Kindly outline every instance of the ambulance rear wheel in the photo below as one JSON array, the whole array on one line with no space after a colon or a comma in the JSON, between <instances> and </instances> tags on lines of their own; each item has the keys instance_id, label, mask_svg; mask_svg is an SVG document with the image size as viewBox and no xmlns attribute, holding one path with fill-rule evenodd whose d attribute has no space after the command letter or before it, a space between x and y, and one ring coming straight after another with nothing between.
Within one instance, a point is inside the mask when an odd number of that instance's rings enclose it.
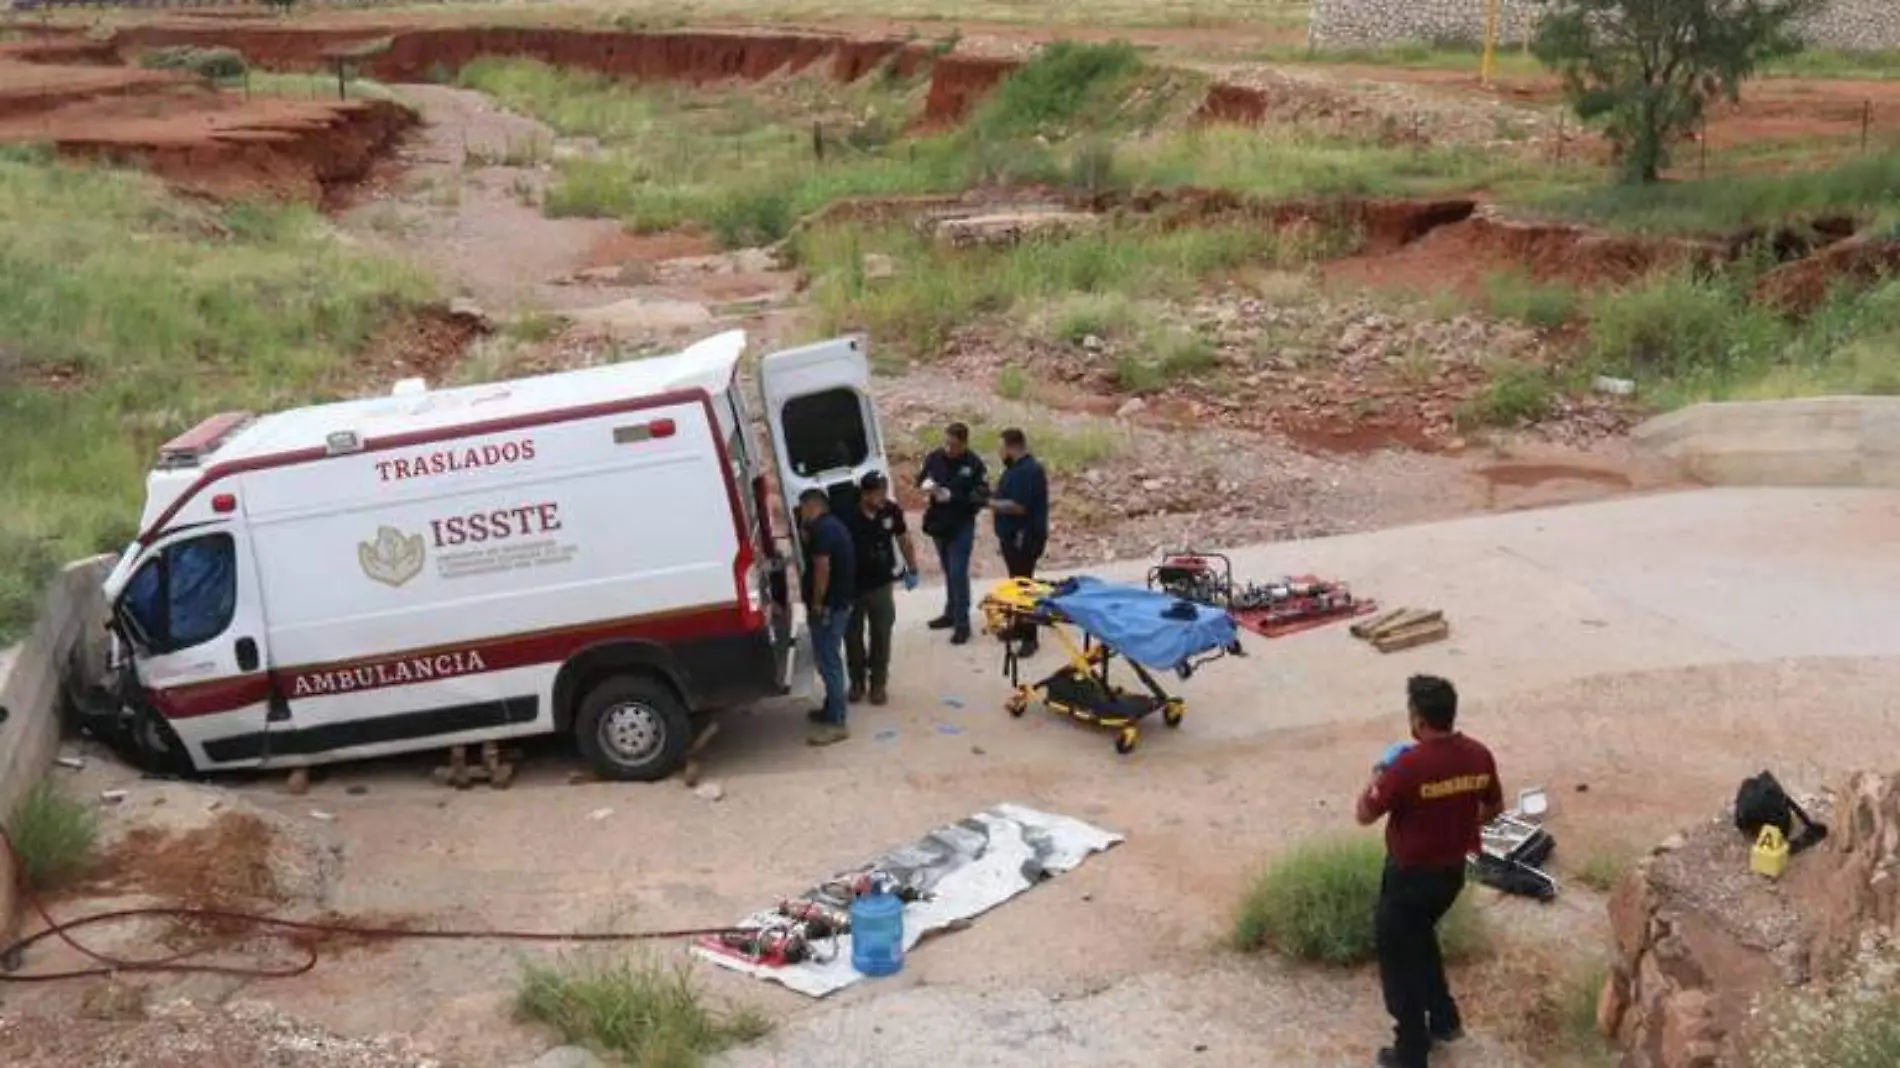
<instances>
[{"instance_id":1,"label":"ambulance rear wheel","mask_svg":"<svg viewBox=\"0 0 1900 1068\"><path fill-rule=\"evenodd\" d=\"M624 781L657 781L673 773L682 763L691 740L691 720L687 709L669 686L649 675L612 676L594 687L583 700L575 718L575 733L580 750L601 778Z\"/></svg>"}]
</instances>

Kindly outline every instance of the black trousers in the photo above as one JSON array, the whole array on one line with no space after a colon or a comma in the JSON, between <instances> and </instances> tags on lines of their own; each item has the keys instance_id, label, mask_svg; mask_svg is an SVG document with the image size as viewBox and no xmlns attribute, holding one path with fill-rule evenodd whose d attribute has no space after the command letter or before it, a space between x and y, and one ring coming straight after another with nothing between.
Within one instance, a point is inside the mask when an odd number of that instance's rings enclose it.
<instances>
[{"instance_id":1,"label":"black trousers","mask_svg":"<svg viewBox=\"0 0 1900 1068\"><path fill-rule=\"evenodd\" d=\"M1026 542L1021 546L1016 546L1004 541L1001 547L1008 577L1015 578L1033 578L1035 569L1043 550L1043 546L1032 542Z\"/></svg>"},{"instance_id":2,"label":"black trousers","mask_svg":"<svg viewBox=\"0 0 1900 1068\"><path fill-rule=\"evenodd\" d=\"M1459 1012L1447 985L1436 927L1462 891L1466 879L1463 865L1446 869L1403 869L1388 859L1382 877L1375 919L1377 953L1386 1009L1396 1022L1394 1050L1404 1068L1425 1068L1433 1034L1450 1032L1461 1026Z\"/></svg>"},{"instance_id":3,"label":"black trousers","mask_svg":"<svg viewBox=\"0 0 1900 1068\"><path fill-rule=\"evenodd\" d=\"M1033 578L1036 565L1042 552L1042 545L1027 541L1021 546L1014 545L1007 539L1000 543L1008 578ZM1020 644L1020 651L1026 655L1031 654L1039 648L1037 626L1032 622L1025 622L1016 627L1012 635Z\"/></svg>"}]
</instances>

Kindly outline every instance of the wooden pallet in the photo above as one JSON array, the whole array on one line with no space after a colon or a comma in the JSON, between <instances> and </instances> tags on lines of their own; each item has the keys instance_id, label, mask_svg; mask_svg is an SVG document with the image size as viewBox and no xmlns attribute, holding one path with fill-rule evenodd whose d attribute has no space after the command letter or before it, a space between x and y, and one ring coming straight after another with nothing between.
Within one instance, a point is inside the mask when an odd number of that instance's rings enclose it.
<instances>
[{"instance_id":1,"label":"wooden pallet","mask_svg":"<svg viewBox=\"0 0 1900 1068\"><path fill-rule=\"evenodd\" d=\"M1450 625L1439 610L1401 608L1352 625L1349 631L1354 637L1366 641L1382 653L1391 653L1443 640L1449 637Z\"/></svg>"}]
</instances>

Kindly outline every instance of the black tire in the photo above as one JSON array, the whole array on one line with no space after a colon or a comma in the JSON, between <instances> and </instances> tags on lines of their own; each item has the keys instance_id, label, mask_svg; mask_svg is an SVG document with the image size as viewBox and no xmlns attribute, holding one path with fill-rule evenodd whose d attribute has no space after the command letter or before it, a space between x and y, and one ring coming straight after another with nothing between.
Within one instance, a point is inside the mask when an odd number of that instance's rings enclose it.
<instances>
[{"instance_id":1,"label":"black tire","mask_svg":"<svg viewBox=\"0 0 1900 1068\"><path fill-rule=\"evenodd\" d=\"M131 714L126 730L128 748L134 764L148 776L163 778L189 778L195 776L196 770L181 740L163 717L141 702Z\"/></svg>"},{"instance_id":2,"label":"black tire","mask_svg":"<svg viewBox=\"0 0 1900 1068\"><path fill-rule=\"evenodd\" d=\"M580 703L573 725L579 748L599 777L609 780L651 782L666 778L682 765L693 736L690 713L670 686L650 675L629 674L610 677L590 689Z\"/></svg>"}]
</instances>

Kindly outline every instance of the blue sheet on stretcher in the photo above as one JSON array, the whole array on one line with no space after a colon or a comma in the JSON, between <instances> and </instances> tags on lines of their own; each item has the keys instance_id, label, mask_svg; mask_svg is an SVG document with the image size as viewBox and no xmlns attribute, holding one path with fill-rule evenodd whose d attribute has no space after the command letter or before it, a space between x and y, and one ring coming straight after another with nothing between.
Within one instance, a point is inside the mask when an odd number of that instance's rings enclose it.
<instances>
[{"instance_id":1,"label":"blue sheet on stretcher","mask_svg":"<svg viewBox=\"0 0 1900 1068\"><path fill-rule=\"evenodd\" d=\"M1131 585L1113 584L1082 575L1065 581L1040 601L1133 662L1155 669L1176 669L1196 656L1236 645L1236 625L1225 611ZM1193 609L1193 618L1170 618L1166 613L1185 603Z\"/></svg>"}]
</instances>

